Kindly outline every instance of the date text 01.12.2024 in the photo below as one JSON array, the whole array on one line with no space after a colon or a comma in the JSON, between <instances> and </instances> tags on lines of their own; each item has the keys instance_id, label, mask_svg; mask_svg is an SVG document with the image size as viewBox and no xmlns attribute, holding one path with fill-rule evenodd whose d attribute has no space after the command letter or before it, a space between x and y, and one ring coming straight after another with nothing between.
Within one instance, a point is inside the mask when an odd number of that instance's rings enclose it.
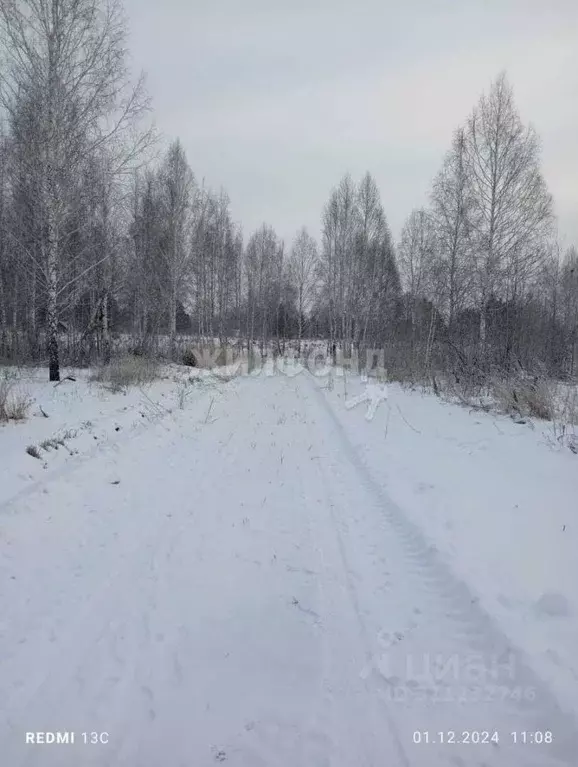
<instances>
[{"instance_id":1,"label":"date text 01.12.2024","mask_svg":"<svg viewBox=\"0 0 578 767\"><path fill-rule=\"evenodd\" d=\"M413 743L419 744L499 744L501 735L496 731L473 731L441 731L437 732L417 731L413 732ZM551 731L514 731L507 734L508 739L515 744L548 744L553 742L553 735Z\"/></svg>"}]
</instances>

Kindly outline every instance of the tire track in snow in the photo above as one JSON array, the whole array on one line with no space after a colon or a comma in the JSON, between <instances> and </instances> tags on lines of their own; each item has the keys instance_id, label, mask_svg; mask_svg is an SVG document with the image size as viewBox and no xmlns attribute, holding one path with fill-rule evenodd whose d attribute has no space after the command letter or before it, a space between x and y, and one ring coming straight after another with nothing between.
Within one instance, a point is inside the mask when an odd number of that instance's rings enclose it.
<instances>
[{"instance_id":1,"label":"tire track in snow","mask_svg":"<svg viewBox=\"0 0 578 767\"><path fill-rule=\"evenodd\" d=\"M309 767L332 767L338 754L335 735L337 726L333 718L333 699L327 687L326 675L323 668L315 692L308 700L299 723L282 714L270 712L266 715L248 722L240 733L227 742L222 753L227 755L226 760L236 767L283 767L302 765ZM282 521L284 534L299 532L299 542L295 541L291 555L287 554L279 561L291 580L283 577L291 590L290 582L295 581L294 592L298 593L305 587L308 600L305 606L298 600L292 604L300 620L315 627L315 634L322 641L325 632L323 622L325 600L322 593L323 568L321 559L312 570L310 555L318 556L318 551L310 552L311 544L317 541L313 530L314 520L312 515L306 513L299 516L299 527L294 518L292 528L284 529L289 520ZM277 398L263 402L260 398L260 408L249 415L248 422L253 428L250 436L246 434L246 442L253 445L255 440L262 438L263 412L270 411L278 427L295 421L306 428L301 408L291 408L284 400ZM304 475L301 462L292 460L290 455L284 460L284 450L290 446L283 442L276 477L284 487L284 477L291 479L290 492L296 509L311 510L307 479ZM291 394L299 399L300 391L291 387ZM326 654L322 652L321 659L325 669ZM258 386L260 382L249 382L248 386Z\"/></svg>"},{"instance_id":2,"label":"tire track in snow","mask_svg":"<svg viewBox=\"0 0 578 767\"><path fill-rule=\"evenodd\" d=\"M556 735L551 747L515 747L502 736L500 749L470 746L459 752L465 764L484 764L476 760L487 754L495 765L572 765L578 742L576 724L571 716L563 713L549 690L537 677L518 649L513 647L491 618L479 605L465 584L456 578L421 532L393 502L371 475L318 384L309 376L302 378L323 410L328 429L319 424L319 466L329 493L336 531L341 543L348 586L364 640L375 662L371 676L390 720L398 720L405 731L404 741L409 745L410 730L458 730L458 720L468 723L463 729L499 729L501 734L508 736L511 730L541 731L550 730ZM403 675L389 679L383 675L379 660L385 658L385 666L397 650L400 670L407 669L407 658L436 655L428 650L436 647L436 634L440 645L450 647L447 657L467 658L471 654L490 654L506 667L512 660L516 678L505 680L517 687L536 690L536 701L489 700L462 705L459 715L450 709L440 717L441 704L437 701L432 705L418 704L418 696L408 707L391 700L390 682L404 684ZM379 577L392 572L392 586L385 588L389 594L399 589L417 603L419 615L409 613L403 596L397 606L400 615L408 613L406 622L388 634L393 643L388 647L382 629L373 625L380 640L377 647L367 623L374 622L372 600L363 599L363 588L376 587L376 569ZM363 584L351 576L351 555L356 565L372 560L366 555L380 538L383 542L382 562L388 558L387 569L372 566ZM429 747L425 755L410 746L412 765L421 757L426 765L450 764L446 746L442 748ZM357 517L344 501L351 486L343 477L347 474L356 477L359 490ZM366 610L358 604L358 595L370 607ZM319 415L315 408L310 410L313 418ZM437 728L431 725L437 718L441 722ZM409 710L414 722L407 722ZM404 643L412 646L404 653ZM343 469L345 457L349 472Z\"/></svg>"},{"instance_id":3,"label":"tire track in snow","mask_svg":"<svg viewBox=\"0 0 578 767\"><path fill-rule=\"evenodd\" d=\"M221 761L234 767L469 767L517 767L571 765L570 733L549 701L541 697L539 711L560 740L560 754L522 749L413 747L412 730L456 729L465 722L480 730L486 720L509 728L512 713L504 703L464 707L391 700L389 694L396 681L381 662L383 654L395 660L436 647L461 656L475 649L508 645L469 601L469 592L458 583L417 529L373 481L323 396L306 377L243 382L238 408L222 407L207 439L149 445L148 459L135 481L150 513L155 498L160 512L140 527L134 507L123 536L105 561L110 565L120 556L126 571L86 572L84 586L98 590L84 631L69 624L66 644L51 658L64 677L53 679L33 711L43 715L50 702L52 722L60 706L114 726L113 743L104 751L84 751L82 764L115 767L156 767L160 764L206 767ZM7 760L9 765L77 765L72 752L32 752L22 757ZM202 498L195 521L180 503L193 495L192 505ZM172 520L163 516L165 502L180 504ZM531 728L531 707L518 720ZM29 713L20 709L18 721L25 725ZM118 679L104 679L104 671L112 671ZM97 667L90 670L93 650Z\"/></svg>"}]
</instances>

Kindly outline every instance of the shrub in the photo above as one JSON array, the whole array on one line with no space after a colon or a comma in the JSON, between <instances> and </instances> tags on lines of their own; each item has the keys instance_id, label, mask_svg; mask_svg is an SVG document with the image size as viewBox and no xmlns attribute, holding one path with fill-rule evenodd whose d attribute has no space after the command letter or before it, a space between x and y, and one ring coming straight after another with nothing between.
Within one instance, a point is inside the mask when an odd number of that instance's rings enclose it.
<instances>
[{"instance_id":1,"label":"shrub","mask_svg":"<svg viewBox=\"0 0 578 767\"><path fill-rule=\"evenodd\" d=\"M534 377L519 375L509 380L496 380L493 385L493 394L501 408L508 413L516 413L521 416L529 416L545 420L553 420L556 414L555 399L551 386L544 380Z\"/></svg>"},{"instance_id":2,"label":"shrub","mask_svg":"<svg viewBox=\"0 0 578 767\"><path fill-rule=\"evenodd\" d=\"M233 358L232 352L228 346L221 346L200 348L196 350L189 349L185 350L181 358L184 365L197 368L210 369L227 365Z\"/></svg>"},{"instance_id":3,"label":"shrub","mask_svg":"<svg viewBox=\"0 0 578 767\"><path fill-rule=\"evenodd\" d=\"M98 369L91 375L90 380L107 385L115 391L121 391L133 385L143 385L151 382L157 378L159 369L158 363L150 358L130 356L124 356L112 360L110 363Z\"/></svg>"},{"instance_id":4,"label":"shrub","mask_svg":"<svg viewBox=\"0 0 578 767\"><path fill-rule=\"evenodd\" d=\"M191 367L198 367L197 358L195 354L192 350L188 349L189 350L185 350L182 356L182 361L184 365Z\"/></svg>"},{"instance_id":5,"label":"shrub","mask_svg":"<svg viewBox=\"0 0 578 767\"><path fill-rule=\"evenodd\" d=\"M17 421L25 419L32 402L31 398L27 395L23 393L14 391L13 383L7 380L0 380L0 421L4 421L13 420Z\"/></svg>"}]
</instances>

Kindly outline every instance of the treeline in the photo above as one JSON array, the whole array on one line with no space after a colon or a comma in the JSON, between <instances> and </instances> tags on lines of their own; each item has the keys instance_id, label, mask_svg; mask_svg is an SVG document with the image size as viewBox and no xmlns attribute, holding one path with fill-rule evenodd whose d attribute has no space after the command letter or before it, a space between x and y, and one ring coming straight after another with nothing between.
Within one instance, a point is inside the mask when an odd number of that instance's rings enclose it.
<instances>
[{"instance_id":1,"label":"treeline","mask_svg":"<svg viewBox=\"0 0 578 767\"><path fill-rule=\"evenodd\" d=\"M347 174L331 193L322 214L322 237L319 243L303 228L287 246L267 223L244 239L225 191L215 192L194 174L178 139L163 152L150 122L150 108L141 79L132 82L126 66L126 27L118 0L23 0L0 3L4 67L0 93L3 118L0 145L0 358L18 361L48 360L51 380L58 380L60 362L82 364L109 359L121 336L137 354L164 352L179 360L183 335L225 342L233 337L265 352L272 340L281 351L286 339L323 338L346 354L385 348L387 366L405 375L418 371L445 371L461 377L522 368L558 376L576 375L578 359L578 254L573 246L564 250L557 240L552 200L540 171L539 141L533 129L521 123L507 79L501 75L458 130L433 184L429 207L410 212L398 244L393 241L376 183L369 173L356 182Z\"/></svg>"},{"instance_id":2,"label":"treeline","mask_svg":"<svg viewBox=\"0 0 578 767\"><path fill-rule=\"evenodd\" d=\"M506 372L522 368L557 375L575 375L577 367L578 315L578 256L575 246L563 251L557 239L552 200L540 170L539 141L534 129L523 125L514 104L513 90L502 73L493 84L488 95L483 95L464 125L457 130L441 169L433 182L429 208L412 211L403 228L397 255L410 305L413 339L438 338L456 366L475 368L482 373L495 368Z\"/></svg>"}]
</instances>

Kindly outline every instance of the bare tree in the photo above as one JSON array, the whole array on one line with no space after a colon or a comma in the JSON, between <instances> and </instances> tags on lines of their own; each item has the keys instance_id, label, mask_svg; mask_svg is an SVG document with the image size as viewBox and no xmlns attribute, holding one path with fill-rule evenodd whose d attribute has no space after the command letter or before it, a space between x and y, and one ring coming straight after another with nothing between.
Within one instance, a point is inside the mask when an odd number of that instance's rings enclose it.
<instances>
[{"instance_id":1,"label":"bare tree","mask_svg":"<svg viewBox=\"0 0 578 767\"><path fill-rule=\"evenodd\" d=\"M289 265L289 271L290 279L297 291L298 330L299 351L303 335L303 323L306 311L310 309L310 305L317 285L319 260L316 242L304 226L299 232L292 247Z\"/></svg>"},{"instance_id":2,"label":"bare tree","mask_svg":"<svg viewBox=\"0 0 578 767\"><path fill-rule=\"evenodd\" d=\"M536 268L543 254L542 245L551 232L552 214L552 201L540 171L538 138L533 128L524 126L515 107L513 93L504 73L492 85L489 95L483 95L468 121L465 137L465 153L468 178L475 209L474 224L478 302L480 317L480 341L484 347L486 339L488 302L493 295L515 301L521 293L524 282Z\"/></svg>"},{"instance_id":3,"label":"bare tree","mask_svg":"<svg viewBox=\"0 0 578 767\"><path fill-rule=\"evenodd\" d=\"M164 228L160 243L165 271L164 289L167 297L167 311L171 354L174 351L177 323L177 302L184 297L184 291L191 274L191 248L190 244L191 226L191 207L195 184L193 174L188 164L185 153L180 143L177 139L171 145L159 173L159 189L162 219Z\"/></svg>"},{"instance_id":4,"label":"bare tree","mask_svg":"<svg viewBox=\"0 0 578 767\"><path fill-rule=\"evenodd\" d=\"M277 309L279 298L279 280L282 275L283 257L283 246L272 228L264 224L250 238L248 242L245 257L245 266L247 290L247 333L250 356L253 352L253 343L257 337L257 332L259 328L261 356L264 355L271 327L271 323Z\"/></svg>"},{"instance_id":5,"label":"bare tree","mask_svg":"<svg viewBox=\"0 0 578 767\"><path fill-rule=\"evenodd\" d=\"M142 78L133 88L130 84L126 64L126 27L118 0L0 0L0 19L7 62L7 74L2 83L2 102L9 115L14 116L23 98L33 104L40 156L29 168L29 174L38 174L41 224L40 263L46 294L46 317L50 380L59 380L59 301L62 289L61 268L65 246L63 238L71 202L71 191L87 158L105 150L109 153L111 172L120 173L150 141L150 132L135 132L135 126L148 106L144 93Z\"/></svg>"},{"instance_id":6,"label":"bare tree","mask_svg":"<svg viewBox=\"0 0 578 767\"><path fill-rule=\"evenodd\" d=\"M133 334L137 337L137 348L142 352L148 349L155 334L159 332L162 319L163 308L166 304L164 288L164 268L160 251L160 242L163 229L161 207L159 196L157 175L150 170L143 174L135 173L132 194L131 220L128 241L126 300L131 309Z\"/></svg>"},{"instance_id":7,"label":"bare tree","mask_svg":"<svg viewBox=\"0 0 578 767\"><path fill-rule=\"evenodd\" d=\"M7 205L8 191L7 177L8 151L6 136L0 134L0 344L3 344L7 326L8 326L8 299L9 281L12 265L9 261L9 251L6 240L8 204Z\"/></svg>"},{"instance_id":8,"label":"bare tree","mask_svg":"<svg viewBox=\"0 0 578 767\"><path fill-rule=\"evenodd\" d=\"M569 358L568 371L570 375L575 376L578 362L578 249L574 246L570 246L564 255L560 276L561 308L562 318L567 338L567 347L569 351Z\"/></svg>"},{"instance_id":9,"label":"bare tree","mask_svg":"<svg viewBox=\"0 0 578 767\"><path fill-rule=\"evenodd\" d=\"M342 179L339 184L332 192L323 214L323 240L322 263L325 279L330 321L330 342L332 346L336 339L341 339L349 356L353 334L356 284L355 280L356 268L355 254L356 240L359 230L359 213L357 203L357 190L351 177L348 173Z\"/></svg>"},{"instance_id":10,"label":"bare tree","mask_svg":"<svg viewBox=\"0 0 578 767\"><path fill-rule=\"evenodd\" d=\"M434 180L431 197L432 201L432 218L436 239L436 256L439 260L439 271L443 291L442 304L438 307L447 316L448 332L452 335L457 314L463 309L471 293L473 277L473 255L471 231L474 224L473 201L465 163L465 132L461 127L455 133L451 149L445 157L442 168Z\"/></svg>"},{"instance_id":11,"label":"bare tree","mask_svg":"<svg viewBox=\"0 0 578 767\"><path fill-rule=\"evenodd\" d=\"M409 295L412 335L415 335L417 327L417 308L421 299L431 298L436 265L435 254L435 231L432 218L429 212L423 209L415 209L409 216L402 229L398 252L399 267L404 287Z\"/></svg>"},{"instance_id":12,"label":"bare tree","mask_svg":"<svg viewBox=\"0 0 578 767\"><path fill-rule=\"evenodd\" d=\"M359 351L365 350L371 320L382 295L383 284L382 275L386 265L383 258L390 244L390 236L377 184L368 171L360 183L357 191L358 229L355 238L355 248L352 292L353 290L352 313L354 317L356 345Z\"/></svg>"}]
</instances>

